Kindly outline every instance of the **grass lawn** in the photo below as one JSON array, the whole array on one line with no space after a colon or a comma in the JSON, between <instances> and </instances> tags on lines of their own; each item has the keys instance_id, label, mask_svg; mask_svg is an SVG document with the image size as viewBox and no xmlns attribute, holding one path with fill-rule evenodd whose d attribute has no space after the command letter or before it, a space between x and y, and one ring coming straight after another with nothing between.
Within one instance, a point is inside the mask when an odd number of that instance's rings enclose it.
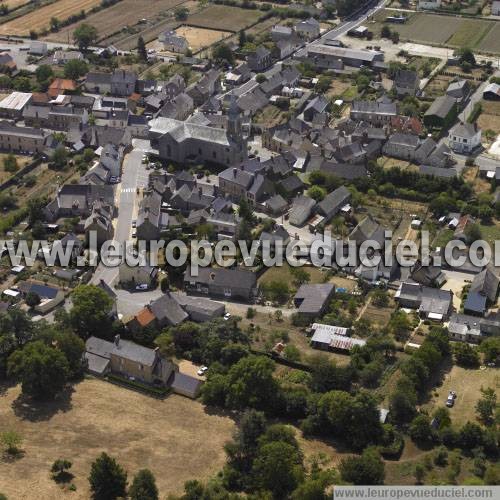
<instances>
[{"instance_id":1,"label":"grass lawn","mask_svg":"<svg viewBox=\"0 0 500 500\"><path fill-rule=\"evenodd\" d=\"M477 46L489 32L493 25L490 21L486 21L474 19L464 19L460 24L457 31L453 35L447 42L448 45L460 47L464 46L473 47Z\"/></svg>"},{"instance_id":2,"label":"grass lawn","mask_svg":"<svg viewBox=\"0 0 500 500\"><path fill-rule=\"evenodd\" d=\"M488 130L493 130L496 134L500 134L500 102L496 101L481 100L482 111L478 119L478 124L483 131Z\"/></svg>"},{"instance_id":3,"label":"grass lawn","mask_svg":"<svg viewBox=\"0 0 500 500\"><path fill-rule=\"evenodd\" d=\"M43 404L34 408L20 397L20 388L16 386L3 391L0 396L0 420L2 430L13 429L23 436L23 454L19 459L2 463L1 490L9 498L30 500L64 498L62 490L50 477L50 467L55 459L64 458L73 462L72 470L76 492L66 492L72 500L87 500L90 495L87 479L92 461L103 451L116 458L128 473L129 481L139 469L148 468L154 473L161 496L182 493L184 482L193 478L206 480L220 469L225 462L224 443L230 439L235 428L234 422L228 417L206 413L203 404L173 394L164 400L158 400L100 380L89 378L76 385L72 394L56 402Z\"/></svg>"},{"instance_id":4,"label":"grass lawn","mask_svg":"<svg viewBox=\"0 0 500 500\"><path fill-rule=\"evenodd\" d=\"M291 268L288 263L285 262L283 266L279 267L275 266L266 270L258 280L259 285L275 281L282 281L288 283L290 287L294 287L293 280L294 279ZM301 269L305 270L309 275L311 284L324 282L324 272L317 268L313 267L302 267Z\"/></svg>"},{"instance_id":5,"label":"grass lawn","mask_svg":"<svg viewBox=\"0 0 500 500\"><path fill-rule=\"evenodd\" d=\"M496 240L500 240L500 221L496 220L493 220L492 224L487 225L485 224L479 224L480 230L481 230L482 238L486 241L492 246Z\"/></svg>"},{"instance_id":6,"label":"grass lawn","mask_svg":"<svg viewBox=\"0 0 500 500\"><path fill-rule=\"evenodd\" d=\"M444 228L439 231L434 240L432 243L433 248L434 247L443 247L452 239L454 234L454 230L446 228Z\"/></svg>"},{"instance_id":7,"label":"grass lawn","mask_svg":"<svg viewBox=\"0 0 500 500\"><path fill-rule=\"evenodd\" d=\"M454 406L450 409L450 414L453 424L457 426L462 425L468 421L474 422L476 419L475 404L481 397L480 391L481 387L490 387L497 391L500 389L500 370L495 368L477 369L467 369L454 365L451 370L445 376L442 385L434 390L432 394L432 399L423 406L430 412L439 407L445 406L446 401L449 391L453 390L457 392L457 397Z\"/></svg>"},{"instance_id":8,"label":"grass lawn","mask_svg":"<svg viewBox=\"0 0 500 500\"><path fill-rule=\"evenodd\" d=\"M222 30L236 32L248 26L255 24L263 14L258 10L251 10L223 5L210 5L206 8L187 17L189 18L184 23L188 25L202 27L217 30Z\"/></svg>"}]
</instances>

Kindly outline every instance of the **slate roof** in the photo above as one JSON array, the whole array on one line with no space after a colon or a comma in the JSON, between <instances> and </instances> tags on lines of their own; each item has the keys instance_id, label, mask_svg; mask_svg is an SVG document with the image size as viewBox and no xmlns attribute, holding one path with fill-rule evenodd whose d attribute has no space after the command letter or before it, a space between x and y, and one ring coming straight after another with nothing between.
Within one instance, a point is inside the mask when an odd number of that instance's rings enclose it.
<instances>
[{"instance_id":1,"label":"slate roof","mask_svg":"<svg viewBox=\"0 0 500 500\"><path fill-rule=\"evenodd\" d=\"M298 290L294 297L294 301L301 301L298 310L299 313L312 314L318 314L323 310L334 291L336 287L332 284L325 283L323 284L303 284Z\"/></svg>"},{"instance_id":2,"label":"slate roof","mask_svg":"<svg viewBox=\"0 0 500 500\"><path fill-rule=\"evenodd\" d=\"M460 122L451 128L449 134L462 138L471 139L476 135L479 130L477 124L478 123L466 123Z\"/></svg>"},{"instance_id":3,"label":"slate roof","mask_svg":"<svg viewBox=\"0 0 500 500\"><path fill-rule=\"evenodd\" d=\"M464 311L470 312L474 312L479 314L483 314L486 310L486 305L487 297L479 293L480 292L470 290L467 296L466 300L464 304Z\"/></svg>"},{"instance_id":4,"label":"slate roof","mask_svg":"<svg viewBox=\"0 0 500 500\"><path fill-rule=\"evenodd\" d=\"M172 325L176 325L187 319L188 315L181 307L176 299L168 292L156 300L150 303L149 308L157 320L161 322L166 318Z\"/></svg>"},{"instance_id":5,"label":"slate roof","mask_svg":"<svg viewBox=\"0 0 500 500\"><path fill-rule=\"evenodd\" d=\"M373 240L378 242L382 244L384 240L384 229L370 214L353 229L349 236L349 240L355 240L359 244L367 240Z\"/></svg>"},{"instance_id":6,"label":"slate roof","mask_svg":"<svg viewBox=\"0 0 500 500\"><path fill-rule=\"evenodd\" d=\"M250 289L256 288L256 282L257 282L255 273L245 270L240 269L218 268L213 268L209 267L199 268L198 276L193 276L191 273L191 269L189 266L184 273L184 281L193 281L198 283L202 283L207 285L214 284L220 287L226 286Z\"/></svg>"},{"instance_id":7,"label":"slate roof","mask_svg":"<svg viewBox=\"0 0 500 500\"><path fill-rule=\"evenodd\" d=\"M291 224L299 226L305 223L315 205L316 205L316 201L306 196L303 195L296 197L293 201L289 219Z\"/></svg>"},{"instance_id":8,"label":"slate roof","mask_svg":"<svg viewBox=\"0 0 500 500\"><path fill-rule=\"evenodd\" d=\"M112 354L141 364L147 366L153 366L156 360L156 352L152 349L144 347L127 340L120 339L117 346L114 342L110 342L96 337L90 337L86 342L86 352L105 358L110 359Z\"/></svg>"},{"instance_id":9,"label":"slate roof","mask_svg":"<svg viewBox=\"0 0 500 500\"><path fill-rule=\"evenodd\" d=\"M339 187L330 193L318 204L318 208L321 213L326 216L330 217L334 215L339 211L342 206L346 204L351 197L350 191L344 186Z\"/></svg>"},{"instance_id":10,"label":"slate roof","mask_svg":"<svg viewBox=\"0 0 500 500\"><path fill-rule=\"evenodd\" d=\"M478 274L474 278L471 285L470 291L478 293L488 298L490 302L494 302L496 298L500 279L495 269L492 265L488 265Z\"/></svg>"},{"instance_id":11,"label":"slate roof","mask_svg":"<svg viewBox=\"0 0 500 500\"><path fill-rule=\"evenodd\" d=\"M451 97L447 95L443 95L436 98L431 105L427 111L425 112L425 116L436 116L440 118L444 119L455 105L455 100Z\"/></svg>"}]
</instances>

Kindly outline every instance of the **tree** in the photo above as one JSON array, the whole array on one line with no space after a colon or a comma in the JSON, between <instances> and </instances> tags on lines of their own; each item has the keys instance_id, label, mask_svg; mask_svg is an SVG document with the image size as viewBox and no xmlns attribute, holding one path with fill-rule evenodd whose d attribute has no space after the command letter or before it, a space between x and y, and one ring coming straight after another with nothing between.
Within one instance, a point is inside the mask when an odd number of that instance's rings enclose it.
<instances>
[{"instance_id":1,"label":"tree","mask_svg":"<svg viewBox=\"0 0 500 500\"><path fill-rule=\"evenodd\" d=\"M467 224L467 225L464 231L468 243L470 244L478 240L482 239L482 234L479 225L475 224Z\"/></svg>"},{"instance_id":2,"label":"tree","mask_svg":"<svg viewBox=\"0 0 500 500\"><path fill-rule=\"evenodd\" d=\"M111 323L110 318L110 314L112 306L112 299L100 288L93 285L79 285L73 292L71 297L73 305L70 314L70 321L75 331L81 338L85 339L93 335L101 335L108 331Z\"/></svg>"},{"instance_id":3,"label":"tree","mask_svg":"<svg viewBox=\"0 0 500 500\"><path fill-rule=\"evenodd\" d=\"M67 62L64 67L64 74L65 78L73 80L77 80L88 73L88 66L86 62L82 60L74 59Z\"/></svg>"},{"instance_id":4,"label":"tree","mask_svg":"<svg viewBox=\"0 0 500 500\"><path fill-rule=\"evenodd\" d=\"M491 337L482 341L480 345L479 349L484 355L486 362L495 362L500 355L500 337Z\"/></svg>"},{"instance_id":5,"label":"tree","mask_svg":"<svg viewBox=\"0 0 500 500\"><path fill-rule=\"evenodd\" d=\"M22 439L21 435L14 431L10 430L8 431L3 431L0 435L0 441L5 448L7 453L11 455L18 455L20 447L22 443Z\"/></svg>"},{"instance_id":6,"label":"tree","mask_svg":"<svg viewBox=\"0 0 500 500\"><path fill-rule=\"evenodd\" d=\"M89 46L97 40L98 33L95 27L86 23L82 23L74 30L73 34L73 38L76 44L79 46L80 50L85 51L87 50Z\"/></svg>"},{"instance_id":7,"label":"tree","mask_svg":"<svg viewBox=\"0 0 500 500\"><path fill-rule=\"evenodd\" d=\"M392 33L389 26L385 25L384 25L381 30L381 37L384 38L390 39Z\"/></svg>"},{"instance_id":8,"label":"tree","mask_svg":"<svg viewBox=\"0 0 500 500\"><path fill-rule=\"evenodd\" d=\"M4 158L3 163L4 169L5 171L10 173L14 173L18 170L18 166L17 159L15 155L11 153L10 153Z\"/></svg>"},{"instance_id":9,"label":"tree","mask_svg":"<svg viewBox=\"0 0 500 500\"><path fill-rule=\"evenodd\" d=\"M414 474L417 484L422 484L422 482L425 476L425 468L422 464L418 463L417 463L414 470Z\"/></svg>"},{"instance_id":10,"label":"tree","mask_svg":"<svg viewBox=\"0 0 500 500\"><path fill-rule=\"evenodd\" d=\"M454 53L454 55L458 57L459 63L461 65L465 63L466 63L471 66L475 66L476 62L474 54L470 48L464 47L463 48L457 49Z\"/></svg>"},{"instance_id":11,"label":"tree","mask_svg":"<svg viewBox=\"0 0 500 500\"><path fill-rule=\"evenodd\" d=\"M41 83L46 82L51 78L52 78L54 74L52 69L50 65L44 64L39 66L38 67L35 73L38 83Z\"/></svg>"},{"instance_id":12,"label":"tree","mask_svg":"<svg viewBox=\"0 0 500 500\"><path fill-rule=\"evenodd\" d=\"M252 474L256 484L260 489L271 491L275 498L285 498L296 488L303 478L303 473L302 458L296 448L290 444L280 441L272 441L260 447L252 468Z\"/></svg>"},{"instance_id":13,"label":"tree","mask_svg":"<svg viewBox=\"0 0 500 500\"><path fill-rule=\"evenodd\" d=\"M327 500L331 497L326 495L325 490L325 481L321 479L308 479L298 486L298 488L293 492L291 496L291 500Z\"/></svg>"},{"instance_id":14,"label":"tree","mask_svg":"<svg viewBox=\"0 0 500 500\"><path fill-rule=\"evenodd\" d=\"M227 391L226 402L229 407L237 409L252 408L264 410L268 410L276 400L279 390L278 385L273 375L275 365L273 361L267 358L260 356L247 356L239 361L230 368L227 377Z\"/></svg>"},{"instance_id":15,"label":"tree","mask_svg":"<svg viewBox=\"0 0 500 500\"><path fill-rule=\"evenodd\" d=\"M356 485L377 485L382 484L385 476L385 466L378 453L372 449L366 449L360 457L351 457L343 459L340 463L339 469L343 480Z\"/></svg>"},{"instance_id":16,"label":"tree","mask_svg":"<svg viewBox=\"0 0 500 500\"><path fill-rule=\"evenodd\" d=\"M432 439L432 435L433 433L429 417L425 415L419 415L412 420L409 430L409 433L412 440L418 443L423 443L427 442Z\"/></svg>"},{"instance_id":17,"label":"tree","mask_svg":"<svg viewBox=\"0 0 500 500\"><path fill-rule=\"evenodd\" d=\"M41 300L39 295L35 292L30 291L26 296L25 301L26 305L28 305L28 307L33 308L40 304Z\"/></svg>"},{"instance_id":18,"label":"tree","mask_svg":"<svg viewBox=\"0 0 500 500\"><path fill-rule=\"evenodd\" d=\"M65 147L61 145L56 148L51 157L51 161L55 168L59 170L63 169L66 165L67 164L68 152Z\"/></svg>"},{"instance_id":19,"label":"tree","mask_svg":"<svg viewBox=\"0 0 500 500\"><path fill-rule=\"evenodd\" d=\"M468 422L459 430L459 443L461 447L465 450L472 450L477 447L482 445L483 441L483 431L480 426L474 423Z\"/></svg>"},{"instance_id":20,"label":"tree","mask_svg":"<svg viewBox=\"0 0 500 500\"><path fill-rule=\"evenodd\" d=\"M56 459L52 465L51 470L54 480L59 483L62 482L66 482L71 479L72 475L69 470L72 466L72 462L68 460L64 459Z\"/></svg>"},{"instance_id":21,"label":"tree","mask_svg":"<svg viewBox=\"0 0 500 500\"><path fill-rule=\"evenodd\" d=\"M479 420L486 425L493 425L495 418L495 414L498 410L497 397L494 389L490 388L483 389L481 386L482 398L478 400L475 407Z\"/></svg>"},{"instance_id":22,"label":"tree","mask_svg":"<svg viewBox=\"0 0 500 500\"><path fill-rule=\"evenodd\" d=\"M309 188L307 192L307 195L311 198L318 202L322 201L326 195L326 191L325 189L321 187L316 185Z\"/></svg>"},{"instance_id":23,"label":"tree","mask_svg":"<svg viewBox=\"0 0 500 500\"><path fill-rule=\"evenodd\" d=\"M416 399L414 393L399 389L391 395L390 402L390 409L391 415L394 421L400 423L404 423L410 421L415 414L415 409Z\"/></svg>"},{"instance_id":24,"label":"tree","mask_svg":"<svg viewBox=\"0 0 500 500\"><path fill-rule=\"evenodd\" d=\"M265 82L267 79L267 77L262 73L256 74L255 81L260 84Z\"/></svg>"},{"instance_id":25,"label":"tree","mask_svg":"<svg viewBox=\"0 0 500 500\"><path fill-rule=\"evenodd\" d=\"M293 276L293 282L296 287L299 287L304 284L309 282L311 278L309 273L304 269L299 267L295 268L291 268L291 273Z\"/></svg>"},{"instance_id":26,"label":"tree","mask_svg":"<svg viewBox=\"0 0 500 500\"><path fill-rule=\"evenodd\" d=\"M8 374L14 378L22 384L22 392L35 398L44 399L52 398L63 389L68 379L69 373L69 365L64 353L57 349L47 346L41 341L36 341L26 344L23 348L12 353L8 360Z\"/></svg>"},{"instance_id":27,"label":"tree","mask_svg":"<svg viewBox=\"0 0 500 500\"><path fill-rule=\"evenodd\" d=\"M141 469L136 475L129 490L129 496L131 500L158 500L159 496L158 489L156 485L155 478L151 471L147 469Z\"/></svg>"},{"instance_id":28,"label":"tree","mask_svg":"<svg viewBox=\"0 0 500 500\"><path fill-rule=\"evenodd\" d=\"M91 471L88 479L90 484L92 495L95 500L113 500L117 498L126 496L127 475L121 466L117 463L115 459L103 452L91 465Z\"/></svg>"},{"instance_id":29,"label":"tree","mask_svg":"<svg viewBox=\"0 0 500 500\"><path fill-rule=\"evenodd\" d=\"M387 292L379 289L380 290L375 290L372 296L372 304L378 307L387 307L389 304L389 298Z\"/></svg>"},{"instance_id":30,"label":"tree","mask_svg":"<svg viewBox=\"0 0 500 500\"><path fill-rule=\"evenodd\" d=\"M215 60L220 63L225 62L229 64L234 64L234 55L230 47L225 43L223 42L216 45L212 51L212 55Z\"/></svg>"},{"instance_id":31,"label":"tree","mask_svg":"<svg viewBox=\"0 0 500 500\"><path fill-rule=\"evenodd\" d=\"M137 43L137 49L139 57L144 61L147 61L148 58L147 55L146 45L144 40L142 36L139 36Z\"/></svg>"},{"instance_id":32,"label":"tree","mask_svg":"<svg viewBox=\"0 0 500 500\"><path fill-rule=\"evenodd\" d=\"M189 14L189 9L185 7L179 7L174 10L174 16L177 21L182 21L186 20Z\"/></svg>"},{"instance_id":33,"label":"tree","mask_svg":"<svg viewBox=\"0 0 500 500\"><path fill-rule=\"evenodd\" d=\"M327 75L323 75L319 76L318 81L316 85L316 91L319 93L326 93L329 89L332 83L333 79L331 76Z\"/></svg>"},{"instance_id":34,"label":"tree","mask_svg":"<svg viewBox=\"0 0 500 500\"><path fill-rule=\"evenodd\" d=\"M50 20L50 29L52 32L56 32L59 31L60 27L60 20L56 17L52 17Z\"/></svg>"},{"instance_id":35,"label":"tree","mask_svg":"<svg viewBox=\"0 0 500 500\"><path fill-rule=\"evenodd\" d=\"M479 356L477 350L468 344L461 342L455 345L453 350L457 364L461 366L468 367L475 367L479 365Z\"/></svg>"}]
</instances>

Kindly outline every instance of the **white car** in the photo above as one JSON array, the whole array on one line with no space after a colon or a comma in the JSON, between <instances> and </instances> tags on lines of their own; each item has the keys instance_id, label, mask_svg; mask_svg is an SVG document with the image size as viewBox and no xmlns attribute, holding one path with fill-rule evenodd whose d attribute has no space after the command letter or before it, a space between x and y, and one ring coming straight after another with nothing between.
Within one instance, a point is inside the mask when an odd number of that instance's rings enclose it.
<instances>
[{"instance_id":1,"label":"white car","mask_svg":"<svg viewBox=\"0 0 500 500\"><path fill-rule=\"evenodd\" d=\"M226 313L224 316L224 320L228 320L232 317L230 313Z\"/></svg>"},{"instance_id":2,"label":"white car","mask_svg":"<svg viewBox=\"0 0 500 500\"><path fill-rule=\"evenodd\" d=\"M137 237L137 233L135 229L133 232L132 230L132 238L136 238Z\"/></svg>"},{"instance_id":3,"label":"white car","mask_svg":"<svg viewBox=\"0 0 500 500\"><path fill-rule=\"evenodd\" d=\"M146 290L148 289L148 285L144 283L145 284L140 284L135 287L136 290L141 291Z\"/></svg>"},{"instance_id":4,"label":"white car","mask_svg":"<svg viewBox=\"0 0 500 500\"><path fill-rule=\"evenodd\" d=\"M198 376L204 376L208 369L208 367L206 366L202 366L197 372Z\"/></svg>"},{"instance_id":5,"label":"white car","mask_svg":"<svg viewBox=\"0 0 500 500\"><path fill-rule=\"evenodd\" d=\"M137 222L138 221L134 220L132 222L132 228L136 228L137 226Z\"/></svg>"}]
</instances>

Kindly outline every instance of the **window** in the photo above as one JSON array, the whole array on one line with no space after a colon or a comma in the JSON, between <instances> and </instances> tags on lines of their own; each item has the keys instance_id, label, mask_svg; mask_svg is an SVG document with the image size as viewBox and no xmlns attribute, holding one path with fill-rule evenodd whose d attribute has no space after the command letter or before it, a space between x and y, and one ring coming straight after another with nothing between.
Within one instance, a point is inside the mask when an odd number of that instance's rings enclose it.
<instances>
[{"instance_id":1,"label":"window","mask_svg":"<svg viewBox=\"0 0 500 500\"><path fill-rule=\"evenodd\" d=\"M212 152L212 156L215 160L217 156L215 151Z\"/></svg>"},{"instance_id":2,"label":"window","mask_svg":"<svg viewBox=\"0 0 500 500\"><path fill-rule=\"evenodd\" d=\"M232 292L230 288L224 288L224 296L229 297L232 295Z\"/></svg>"}]
</instances>

